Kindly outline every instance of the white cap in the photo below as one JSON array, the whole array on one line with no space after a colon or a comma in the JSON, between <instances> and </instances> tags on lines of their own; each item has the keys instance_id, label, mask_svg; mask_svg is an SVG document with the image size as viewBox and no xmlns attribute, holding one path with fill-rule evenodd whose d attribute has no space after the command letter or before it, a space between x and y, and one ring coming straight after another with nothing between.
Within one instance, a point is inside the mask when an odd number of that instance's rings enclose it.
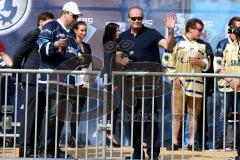
<instances>
[{"instance_id":1,"label":"white cap","mask_svg":"<svg viewBox=\"0 0 240 160\"><path fill-rule=\"evenodd\" d=\"M71 1L66 3L65 3L62 10L65 11L67 11L75 15L81 15L83 14L79 11L77 3Z\"/></svg>"}]
</instances>

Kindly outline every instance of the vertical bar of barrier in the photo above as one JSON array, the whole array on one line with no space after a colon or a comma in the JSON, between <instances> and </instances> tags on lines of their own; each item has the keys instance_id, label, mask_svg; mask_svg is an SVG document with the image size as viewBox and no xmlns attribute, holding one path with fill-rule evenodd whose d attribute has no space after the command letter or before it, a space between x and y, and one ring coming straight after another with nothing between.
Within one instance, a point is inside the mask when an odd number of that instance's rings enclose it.
<instances>
[{"instance_id":1,"label":"vertical bar of barrier","mask_svg":"<svg viewBox=\"0 0 240 160\"><path fill-rule=\"evenodd\" d=\"M226 144L225 146L226 135L226 131L227 119L226 118L228 113L226 113L226 106L227 108L226 103L226 81L224 81L224 89L225 87L224 94L224 113L223 117L224 115L223 119L224 117L223 124L223 146L224 158L224 160L226 156L225 152Z\"/></svg>"},{"instance_id":2,"label":"vertical bar of barrier","mask_svg":"<svg viewBox=\"0 0 240 160\"><path fill-rule=\"evenodd\" d=\"M181 152L182 150L182 157L181 155L182 159L183 160L184 158L184 145L185 137L184 133L185 135L185 123L190 123L186 120L186 122L185 121L185 117L186 113L185 115L186 101L186 96L185 92L183 88L185 86L180 86L182 91L182 95L183 95L182 99L183 103L182 101L183 112L182 115L184 115L180 118L182 118L182 147ZM186 125L187 126L189 127L191 125Z\"/></svg>"},{"instance_id":3,"label":"vertical bar of barrier","mask_svg":"<svg viewBox=\"0 0 240 160\"><path fill-rule=\"evenodd\" d=\"M236 151L236 114L237 110L236 112L237 102L237 89L234 89L234 131L233 142L234 142L233 146L234 150L233 148L234 154Z\"/></svg>"},{"instance_id":4,"label":"vertical bar of barrier","mask_svg":"<svg viewBox=\"0 0 240 160\"><path fill-rule=\"evenodd\" d=\"M76 132L75 130L76 134L75 132L76 137L75 152L75 159L79 158L78 157L78 133L80 121L79 119L80 115L79 110L79 85L77 85L77 92L76 101L77 99L76 104L76 108L77 106L76 111ZM79 76L78 74L77 76ZM81 107L83 107L82 105Z\"/></svg>"},{"instance_id":5,"label":"vertical bar of barrier","mask_svg":"<svg viewBox=\"0 0 240 160\"><path fill-rule=\"evenodd\" d=\"M155 120L154 113L155 109L154 111L155 107L155 104L154 106L155 100L155 76L153 76L152 85L153 83L152 88L152 115L151 119L152 117L151 132L151 153L152 157L151 155L151 160L153 160L153 154L154 140L154 124Z\"/></svg>"},{"instance_id":6,"label":"vertical bar of barrier","mask_svg":"<svg viewBox=\"0 0 240 160\"><path fill-rule=\"evenodd\" d=\"M38 84L39 74L37 74L36 79L36 91L35 95L36 93L35 102L35 125L34 132L35 130L34 135L34 158L36 158L37 150L37 138L38 128L37 123L38 125L38 101L39 103L38 94Z\"/></svg>"},{"instance_id":7,"label":"vertical bar of barrier","mask_svg":"<svg viewBox=\"0 0 240 160\"><path fill-rule=\"evenodd\" d=\"M162 148L161 153L161 160L163 160L164 154L164 121L165 117L164 119L165 113L163 112L165 112L164 108L165 104L165 86L164 77L162 77L162 83L163 81L162 86L163 87L162 94L162 125L161 136L162 134L161 141L162 141L161 144L161 150Z\"/></svg>"},{"instance_id":8,"label":"vertical bar of barrier","mask_svg":"<svg viewBox=\"0 0 240 160\"><path fill-rule=\"evenodd\" d=\"M3 145L3 158L5 158L5 152L6 138L6 119L7 113L6 115L7 109L7 99L8 93L7 95L8 91L8 75L6 75L5 78L5 98L4 102L5 100L4 105L5 103L4 108L4 116L3 121L5 122L2 122L4 126L3 128L4 130Z\"/></svg>"},{"instance_id":9,"label":"vertical bar of barrier","mask_svg":"<svg viewBox=\"0 0 240 160\"><path fill-rule=\"evenodd\" d=\"M89 86L87 89L87 108L86 123L86 136L85 143L86 141L85 152L85 156L87 159L88 155L88 136L89 130L88 132L89 128L89 100L90 102L89 95Z\"/></svg>"},{"instance_id":10,"label":"vertical bar of barrier","mask_svg":"<svg viewBox=\"0 0 240 160\"><path fill-rule=\"evenodd\" d=\"M204 77L203 84L204 88L203 86L203 128L202 143L202 160L204 160L204 156L205 142L205 118L206 104L206 97L207 99L206 92L206 88L205 90L206 82L206 77Z\"/></svg>"},{"instance_id":11,"label":"vertical bar of barrier","mask_svg":"<svg viewBox=\"0 0 240 160\"><path fill-rule=\"evenodd\" d=\"M123 137L124 139L123 134L123 128L124 114L124 102L125 98L124 93L125 91L124 90L125 80L124 82L124 77L122 74L122 94L121 98L122 96L121 111L121 137L120 135L121 139L121 146L120 155L120 159L123 159L123 146L122 148L123 144Z\"/></svg>"},{"instance_id":12,"label":"vertical bar of barrier","mask_svg":"<svg viewBox=\"0 0 240 160\"><path fill-rule=\"evenodd\" d=\"M135 120L134 117L134 104L135 100L134 102L135 98L134 99L135 94L134 96L135 90L135 77L133 74L132 79L132 98L131 102L132 106L131 105L132 109L131 107L131 114L132 112L131 117L132 121L131 122L131 148L133 148L133 135L134 121ZM131 160L132 158L132 151L131 153Z\"/></svg>"},{"instance_id":13,"label":"vertical bar of barrier","mask_svg":"<svg viewBox=\"0 0 240 160\"><path fill-rule=\"evenodd\" d=\"M176 87L175 86L175 77L173 77L174 79L173 78L173 82L172 97L171 95L172 99L171 97L172 101L171 99L172 103L171 105L172 111L172 141L171 146L172 144L171 148L172 147L171 155L171 159L174 160L174 144L173 146L174 141L173 143L174 137L174 117L175 119L174 114L175 108L174 103L175 105L175 99L174 101Z\"/></svg>"},{"instance_id":14,"label":"vertical bar of barrier","mask_svg":"<svg viewBox=\"0 0 240 160\"><path fill-rule=\"evenodd\" d=\"M114 98L114 89L113 82L112 80L111 89L111 127L110 131L112 132L110 132L112 139L113 137L113 124L114 126L113 121L113 116L114 116L113 112ZM112 146L113 142L111 139L110 144L110 159L112 159L112 153L113 147Z\"/></svg>"},{"instance_id":15,"label":"vertical bar of barrier","mask_svg":"<svg viewBox=\"0 0 240 160\"><path fill-rule=\"evenodd\" d=\"M99 129L98 131L99 119L99 115L100 117L99 112L99 108L100 102L99 104L100 99L99 101L100 93L100 83L97 83L97 112L96 125L96 129L97 127L96 132L96 152L95 150L96 154L95 157L97 160L98 156L98 146L99 132L98 133ZM100 77L98 73L97 77L98 81Z\"/></svg>"},{"instance_id":16,"label":"vertical bar of barrier","mask_svg":"<svg viewBox=\"0 0 240 160\"><path fill-rule=\"evenodd\" d=\"M193 89L194 87L193 98L193 110L192 125L193 125L191 138L193 139L192 148L192 159L194 159L194 154L195 154L194 152L195 148L194 150L195 146L195 137L196 133L195 131L195 127L198 127L194 125L196 125L196 119L195 121L196 114L195 116L196 106L196 94L195 96L196 92L195 89L196 83L195 85L196 81L196 78L194 78ZM190 140L191 142L191 139Z\"/></svg>"},{"instance_id":17,"label":"vertical bar of barrier","mask_svg":"<svg viewBox=\"0 0 240 160\"><path fill-rule=\"evenodd\" d=\"M26 82L25 93L26 91L25 98L25 103L24 112L25 110L24 115L25 118L24 122L25 126L24 124L24 159L26 156L26 144L27 130L27 120L28 114L27 116L28 106L28 88L29 86L28 81L29 75L27 72L26 77Z\"/></svg>"},{"instance_id":18,"label":"vertical bar of barrier","mask_svg":"<svg viewBox=\"0 0 240 160\"><path fill-rule=\"evenodd\" d=\"M59 83L57 83L57 87L56 98L56 104L57 102L56 109L56 118L55 125L56 123L55 128L55 144L53 145L55 145L54 149L55 147L54 156L56 159L57 157L57 149L58 147L56 146L60 145L58 143L58 137L59 139L58 134L58 121L59 107L58 103L59 101ZM59 82L59 74L57 74L57 82Z\"/></svg>"},{"instance_id":19,"label":"vertical bar of barrier","mask_svg":"<svg viewBox=\"0 0 240 160\"><path fill-rule=\"evenodd\" d=\"M106 74L104 74L104 90L103 95L104 93L103 98L103 126L106 126L107 122L107 116L106 112L107 108L107 91L108 75ZM104 128L103 131L102 147L102 159L106 159L106 128Z\"/></svg>"},{"instance_id":20,"label":"vertical bar of barrier","mask_svg":"<svg viewBox=\"0 0 240 160\"><path fill-rule=\"evenodd\" d=\"M14 135L16 135L17 120L17 112L18 106L17 108L18 104L18 81L19 77L17 72L16 74L16 79L15 83L16 81L15 86L15 102L14 117L14 124L15 122L14 131ZM16 158L16 136L14 136L14 158Z\"/></svg>"},{"instance_id":21,"label":"vertical bar of barrier","mask_svg":"<svg viewBox=\"0 0 240 160\"><path fill-rule=\"evenodd\" d=\"M216 77L214 77L214 91L215 95L214 93L214 99L213 97L214 101L213 104L214 102L213 107L213 151L212 156L214 157L211 157L215 159L215 125L216 111Z\"/></svg>"},{"instance_id":22,"label":"vertical bar of barrier","mask_svg":"<svg viewBox=\"0 0 240 160\"><path fill-rule=\"evenodd\" d=\"M145 113L144 109L144 105L145 101L144 97L145 95L144 96L145 88L145 76L143 76L142 81L142 110L141 125L141 159L143 159L143 144L144 130L144 120L145 122L144 115L144 111Z\"/></svg>"},{"instance_id":23,"label":"vertical bar of barrier","mask_svg":"<svg viewBox=\"0 0 240 160\"><path fill-rule=\"evenodd\" d=\"M67 104L65 105L67 105L66 109L67 107L66 113L65 126L66 124L65 129L65 158L67 158L68 146L68 136L69 122L69 107L70 109L69 103L69 99L70 101L69 96L69 85L70 87L69 80L69 73L67 76L67 95L66 100L67 98ZM57 103L58 105L58 102Z\"/></svg>"},{"instance_id":24,"label":"vertical bar of barrier","mask_svg":"<svg viewBox=\"0 0 240 160\"><path fill-rule=\"evenodd\" d=\"M44 158L47 158L47 151L48 143L47 145L48 131L48 115L49 105L48 107L49 103L48 104L49 100L49 74L47 74L47 78L46 91L46 110L45 114L46 112L45 116L46 114L45 121L45 134L43 135L45 135L44 139L45 137L44 148ZM56 154L55 157L56 159Z\"/></svg>"}]
</instances>

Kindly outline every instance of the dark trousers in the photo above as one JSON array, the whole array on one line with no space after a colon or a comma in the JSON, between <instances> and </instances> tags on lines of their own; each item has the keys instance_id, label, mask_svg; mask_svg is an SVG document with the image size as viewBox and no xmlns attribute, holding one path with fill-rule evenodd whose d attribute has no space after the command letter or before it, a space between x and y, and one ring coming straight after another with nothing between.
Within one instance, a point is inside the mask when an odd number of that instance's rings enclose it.
<instances>
[{"instance_id":1,"label":"dark trousers","mask_svg":"<svg viewBox=\"0 0 240 160\"><path fill-rule=\"evenodd\" d=\"M36 101L36 86L34 85L28 85L28 100L25 104L25 108L26 110L26 105L27 103L27 122L25 123L25 115L21 117L20 139L19 137L20 145L20 151L23 151L24 147L25 128L25 126L26 124L26 145L27 147L31 147L32 151L34 149L35 139L34 141L35 135L35 119ZM42 121L44 113L45 103L45 92L40 91L39 93L38 91L38 106L37 125L37 138L36 142L40 141L39 140L38 138L39 136L40 128ZM25 84L24 87L25 95L26 97L26 89L27 89ZM23 114L25 114L25 111L24 112Z\"/></svg>"},{"instance_id":2,"label":"dark trousers","mask_svg":"<svg viewBox=\"0 0 240 160\"><path fill-rule=\"evenodd\" d=\"M59 100L57 103L56 98L56 93L53 92L48 95L48 112L46 112L46 109L47 105L45 108L45 112L41 127L40 140L39 152L44 152L44 148L47 147L47 153L52 153L50 154L54 155L55 147L55 139L57 138L57 142L56 145L57 149L59 149L59 145L61 133L64 125L65 118L67 111L67 103L66 96L59 95ZM56 117L58 113L58 119L57 137L55 135L56 127ZM45 136L47 136L47 140L45 144L45 141ZM57 114L56 110L58 106L58 108L59 110ZM46 127L46 120L48 125ZM47 134L47 135L45 134L46 132Z\"/></svg>"},{"instance_id":3,"label":"dark trousers","mask_svg":"<svg viewBox=\"0 0 240 160\"><path fill-rule=\"evenodd\" d=\"M76 137L76 126L80 123L75 121L77 120L73 120L77 118L75 118L72 119L70 125L71 123L71 135L72 137ZM80 115L81 112L85 102L87 98L85 97L79 97L79 114L76 115ZM77 106L75 105L73 106L72 107L72 111L73 113L77 113L77 108L76 108ZM78 119L79 121L82 119ZM74 104L76 104L75 102ZM81 118L80 116L79 118Z\"/></svg>"},{"instance_id":4,"label":"dark trousers","mask_svg":"<svg viewBox=\"0 0 240 160\"><path fill-rule=\"evenodd\" d=\"M134 112L133 131L133 145L134 151L138 152L139 151L140 153L141 147L141 132L142 128L141 125L142 125L141 121L144 119L144 126L143 130L144 138L143 142L144 140L145 144L146 142L148 147L147 152L149 155L151 152L151 147L152 121L152 108L155 107L154 112L154 120L155 118L153 125L154 125L153 138L153 152L157 152L158 153L160 152L159 135L159 130L157 120L158 115L157 108L156 100L155 99L155 104L152 105L152 99L144 99L144 118L143 118L142 117L142 99L137 99L136 104L136 105L134 108Z\"/></svg>"},{"instance_id":5,"label":"dark trousers","mask_svg":"<svg viewBox=\"0 0 240 160\"><path fill-rule=\"evenodd\" d=\"M207 109L208 105L207 107L207 97L205 97L205 113L203 113L203 104L202 102L202 107L201 112L198 118L198 127L197 125L198 140L199 146L202 147L203 145L203 129L205 126L204 139L204 143L206 147L207 141L208 140L207 137L208 126L207 123L208 125ZM205 124L203 124L203 118L205 118ZM202 116L205 114L205 117Z\"/></svg>"},{"instance_id":6,"label":"dark trousers","mask_svg":"<svg viewBox=\"0 0 240 160\"><path fill-rule=\"evenodd\" d=\"M234 92L227 92L226 95L226 114L227 117L227 112L228 114L230 110L231 103L234 104L234 96L235 98ZM237 150L238 154L239 156L240 154L240 134L239 136L240 132L240 123L236 123L236 130L238 130L236 137L236 143L238 146L237 145L238 151ZM236 110L239 114L240 112L240 93L238 92L237 91L236 100ZM227 127L226 123L228 122L225 122L225 123L223 124L226 125L226 129ZM222 108L224 106L223 102L222 104ZM240 114L237 115L240 117ZM227 120L228 117L225 118L227 119L225 120Z\"/></svg>"}]
</instances>

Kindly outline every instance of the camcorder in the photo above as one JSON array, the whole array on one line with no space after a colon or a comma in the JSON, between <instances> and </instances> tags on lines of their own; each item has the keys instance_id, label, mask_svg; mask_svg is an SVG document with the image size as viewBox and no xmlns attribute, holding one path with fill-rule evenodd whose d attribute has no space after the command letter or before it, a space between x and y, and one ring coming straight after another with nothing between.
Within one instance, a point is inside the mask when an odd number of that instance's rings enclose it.
<instances>
[{"instance_id":1,"label":"camcorder","mask_svg":"<svg viewBox=\"0 0 240 160\"><path fill-rule=\"evenodd\" d=\"M240 28L238 27L230 27L228 30L229 35L230 34L234 34L238 37L240 37Z\"/></svg>"}]
</instances>

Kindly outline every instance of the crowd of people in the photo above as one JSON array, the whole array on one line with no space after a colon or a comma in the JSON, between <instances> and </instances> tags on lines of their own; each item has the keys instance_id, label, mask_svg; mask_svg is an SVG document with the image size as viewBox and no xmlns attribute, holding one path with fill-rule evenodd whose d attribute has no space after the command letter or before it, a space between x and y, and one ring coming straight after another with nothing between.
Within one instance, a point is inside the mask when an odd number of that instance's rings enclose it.
<instances>
[{"instance_id":1,"label":"crowd of people","mask_svg":"<svg viewBox=\"0 0 240 160\"><path fill-rule=\"evenodd\" d=\"M240 72L240 55L240 17L234 17L229 21L228 28L228 37L219 42L214 54L210 44L201 39L204 29L204 25L203 21L197 18L190 19L186 22L184 34L174 37L174 29L176 22L176 16L172 13L167 13L165 20L165 26L167 30L166 38L155 29L150 28L143 25L144 12L140 7L136 6L129 9L128 14L129 29L121 33L119 24L113 23L108 23L105 28L102 45L104 49L103 53L104 65L102 72L108 74L108 82L112 81L111 71L115 70L128 71L132 69L131 65L142 62L152 64L162 64L163 67L158 69L167 73L204 73L209 72L223 74L232 74ZM2 42L0 42L1 63L4 62L16 69L54 69L58 68L72 70L76 70L75 62L78 63L81 59L82 55L91 55L91 48L88 43L82 42L87 33L87 23L77 20L82 14L79 10L78 5L74 2L66 2L63 7L59 18L55 21L53 14L49 12L40 13L37 20L37 28L26 34L22 39L14 55L12 63L10 58L6 53ZM27 121L25 123L25 117L22 118L19 145L20 143L19 157L28 157L34 154L34 148L37 147L39 157L65 157L65 153L61 150L59 145L60 137L64 124L64 120L60 119L57 111L62 108L66 109L65 113L69 112L66 107L68 101L62 102L68 97L63 94L57 95L56 90L58 83L58 79L47 74L41 74L40 80L35 74L21 74L21 81L28 96L25 106ZM173 146L169 149L178 150L181 146L179 140L179 134L181 129L182 121L186 112L186 110L190 117L189 125L190 139L187 150L197 150L195 145L197 130L202 128L199 126L204 101L211 95L210 90L214 84L211 78L205 85L203 77L189 77L177 76L168 78L172 84L171 109L173 116ZM134 151L131 157L126 158L141 159L145 159L145 152L143 152L143 142L146 143L148 157L155 159L160 155L159 133L157 121L145 121L143 126L141 121L134 120L131 124L133 129L128 131L130 131L129 135L133 134L133 147ZM217 78L219 94L224 98L223 103L219 106L220 110L224 108L224 115L227 121L230 112L236 110L239 114L240 110L240 78ZM159 105L159 97L154 97L154 106L152 103L152 99L142 96L130 97L136 99L134 106L134 110L132 114L141 115L142 111L146 114L151 115L158 115L157 108ZM107 137L108 143L112 142L113 146L121 147L115 135L116 119L118 111L114 109L113 116L114 114L112 133L107 132ZM77 147L76 136L77 132L76 127L79 123L72 121L71 126L71 131L70 146ZM215 131L222 134L217 134L217 138L223 139L223 126L227 125L225 120ZM86 100L86 95L81 95L79 99L79 113ZM90 85L88 81L84 81L79 85L82 90L87 90ZM237 135L238 153L238 159L240 159L240 150L239 135ZM62 82L75 85L75 81L70 80L76 76ZM128 42L129 48L125 49L123 44L121 48L121 42ZM161 59L160 57L159 46L165 50ZM35 119L36 115L38 120L38 131L35 130ZM89 62L84 65L80 63L81 69L89 67ZM121 86L124 82L116 81L115 86ZM115 49L109 50L109 46L116 45ZM140 65L140 67L134 67L140 70L145 67ZM71 95L70 98L76 100L76 96ZM36 106L39 114L35 115ZM205 102L206 108L212 108L212 106L208 106ZM128 77L128 80L133 81L132 77ZM143 86L144 81L137 85ZM76 106L71 108L76 112ZM72 62L71 66L65 66ZM239 124L236 129L239 130ZM33 139L37 139L36 143ZM108 119L111 118L109 114Z\"/></svg>"}]
</instances>

